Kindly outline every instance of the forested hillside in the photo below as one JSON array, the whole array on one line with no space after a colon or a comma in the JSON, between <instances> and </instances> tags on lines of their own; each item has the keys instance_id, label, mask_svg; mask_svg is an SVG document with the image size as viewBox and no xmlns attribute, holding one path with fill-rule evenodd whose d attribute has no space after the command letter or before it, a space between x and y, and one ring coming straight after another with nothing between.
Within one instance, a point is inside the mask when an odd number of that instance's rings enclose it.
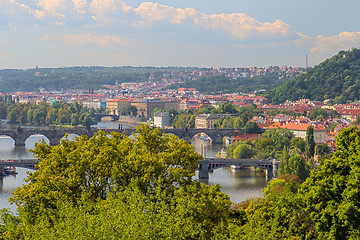
<instances>
[{"instance_id":1,"label":"forested hillside","mask_svg":"<svg viewBox=\"0 0 360 240\"><path fill-rule=\"evenodd\" d=\"M16 69L8 69L0 70L0 91L6 92L25 91L38 91L40 87L49 90L74 89L85 89L92 88L96 89L101 88L102 85L115 85L116 81L119 84L123 82L135 82L148 81L149 79L150 72L155 71L155 72L168 71L177 72L186 70L189 68L179 68L173 67L166 68L144 67L70 67L66 68L38 68L22 70ZM160 79L163 77L160 73L157 79L155 74L154 80Z\"/></svg>"},{"instance_id":2,"label":"forested hillside","mask_svg":"<svg viewBox=\"0 0 360 240\"><path fill-rule=\"evenodd\" d=\"M236 79L232 79L229 77L223 75L202 77L198 80L192 81L186 81L181 84L174 84L168 87L170 89L175 89L180 87L189 88L195 88L200 92L206 94L236 93L237 92L246 92L258 90L263 89L268 89L274 86L277 86L286 81L286 78L279 79L278 74L273 73L269 73L264 75L252 77L245 77Z\"/></svg>"},{"instance_id":3,"label":"forested hillside","mask_svg":"<svg viewBox=\"0 0 360 240\"><path fill-rule=\"evenodd\" d=\"M351 101L358 100L360 96L360 49L355 48L349 51L341 51L336 55L326 60L306 73L294 78L275 88L267 92L264 96L269 99L274 103L281 103L287 100L296 100L304 98L321 101L328 99L330 99L330 103L344 103Z\"/></svg>"}]
</instances>

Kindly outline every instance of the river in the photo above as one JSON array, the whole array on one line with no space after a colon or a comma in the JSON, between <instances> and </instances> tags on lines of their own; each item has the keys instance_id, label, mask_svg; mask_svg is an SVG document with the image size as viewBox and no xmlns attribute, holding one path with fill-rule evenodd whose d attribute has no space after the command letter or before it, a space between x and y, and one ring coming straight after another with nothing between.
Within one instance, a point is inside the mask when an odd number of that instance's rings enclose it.
<instances>
[{"instance_id":1,"label":"river","mask_svg":"<svg viewBox=\"0 0 360 240\"><path fill-rule=\"evenodd\" d=\"M266 185L268 183L264 172L258 172L248 169L234 170L227 167L218 169L209 174L209 180L205 182L210 185L221 184L221 191L229 195L231 200L234 202L240 202L249 198L262 196L262 190ZM30 159L34 156L28 151L33 148L35 144L43 137L38 134L27 139L25 147L15 147L14 142L10 137L0 136L0 159ZM32 170L21 168L17 168L18 175L8 176L0 179L0 208L8 208L15 212L16 210L15 206L8 203L8 199L13 191L18 187L24 184L24 180L27 176L27 172L31 172ZM214 157L216 153L220 151L223 146L220 144L212 144L208 141L204 141L194 137L192 143L195 151L201 154L205 153L206 157ZM111 126L111 127L118 128L118 124L107 125L109 124L100 123L99 127L103 128ZM70 139L75 136L69 135ZM44 140L48 143L47 139Z\"/></svg>"}]
</instances>

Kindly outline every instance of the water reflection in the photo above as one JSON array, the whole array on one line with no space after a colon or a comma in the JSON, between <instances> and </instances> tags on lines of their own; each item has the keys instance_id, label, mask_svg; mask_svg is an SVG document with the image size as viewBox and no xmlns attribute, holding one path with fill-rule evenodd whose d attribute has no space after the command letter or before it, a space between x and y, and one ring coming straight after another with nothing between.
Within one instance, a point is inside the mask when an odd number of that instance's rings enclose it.
<instances>
[{"instance_id":1,"label":"water reflection","mask_svg":"<svg viewBox=\"0 0 360 240\"><path fill-rule=\"evenodd\" d=\"M240 202L250 198L263 196L262 189L267 185L267 180L265 172L258 172L254 170L250 169L243 169L235 170L228 167L217 169L210 173L209 174L209 180L202 180L200 181L210 185L221 184L221 191L229 195L231 200L234 202ZM219 151L224 147L223 144L213 144L209 141L204 141L199 138L195 137L192 140L192 144L195 151L201 154L207 158L214 158Z\"/></svg>"}]
</instances>

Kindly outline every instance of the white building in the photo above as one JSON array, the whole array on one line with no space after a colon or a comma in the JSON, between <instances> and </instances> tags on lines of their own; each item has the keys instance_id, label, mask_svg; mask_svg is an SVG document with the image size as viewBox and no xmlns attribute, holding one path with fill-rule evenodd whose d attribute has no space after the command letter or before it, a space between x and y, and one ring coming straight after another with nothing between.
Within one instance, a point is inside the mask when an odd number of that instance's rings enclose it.
<instances>
[{"instance_id":1,"label":"white building","mask_svg":"<svg viewBox=\"0 0 360 240\"><path fill-rule=\"evenodd\" d=\"M280 128L285 128L290 130L294 133L295 137L300 137L304 139L306 138L306 132L308 127L311 126L313 127L314 136L314 140L316 144L320 144L325 143L326 139L326 137L325 128L319 125L313 125L306 123L291 122L280 126Z\"/></svg>"},{"instance_id":2,"label":"white building","mask_svg":"<svg viewBox=\"0 0 360 240\"><path fill-rule=\"evenodd\" d=\"M164 128L170 126L169 118L168 116L168 112L158 112L154 114L154 125L155 127Z\"/></svg>"}]
</instances>

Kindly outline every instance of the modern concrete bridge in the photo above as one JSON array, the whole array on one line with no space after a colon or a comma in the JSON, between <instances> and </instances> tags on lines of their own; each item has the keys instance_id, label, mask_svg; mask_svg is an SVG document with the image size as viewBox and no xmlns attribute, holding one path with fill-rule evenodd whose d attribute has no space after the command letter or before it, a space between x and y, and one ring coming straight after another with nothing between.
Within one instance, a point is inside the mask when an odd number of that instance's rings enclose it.
<instances>
[{"instance_id":1,"label":"modern concrete bridge","mask_svg":"<svg viewBox=\"0 0 360 240\"><path fill-rule=\"evenodd\" d=\"M0 160L0 176L3 176L5 171L5 167L9 167L9 166L26 168L31 169L36 169L35 166L40 162L36 159L24 159L20 160Z\"/></svg>"},{"instance_id":2,"label":"modern concrete bridge","mask_svg":"<svg viewBox=\"0 0 360 240\"><path fill-rule=\"evenodd\" d=\"M243 167L259 167L265 169L268 177L273 178L277 176L278 167L279 161L274 159L273 160L263 159L231 159L211 158L207 158L207 159L199 161L199 165L198 169L199 173L199 179L209 179L209 171L224 167L232 166L233 165ZM0 173L3 168L7 166L23 167L28 168L35 169L35 165L39 163L39 161L35 159L24 159L20 160L0 160Z\"/></svg>"},{"instance_id":3,"label":"modern concrete bridge","mask_svg":"<svg viewBox=\"0 0 360 240\"><path fill-rule=\"evenodd\" d=\"M219 168L232 166L233 165L241 167L259 167L265 169L268 177L271 178L277 177L277 174L279 161L275 159L270 160L268 159L233 159L213 158L207 158L202 161L199 161L199 169L198 167L199 175L199 179L208 179L209 177L209 171L212 171Z\"/></svg>"},{"instance_id":4,"label":"modern concrete bridge","mask_svg":"<svg viewBox=\"0 0 360 240\"><path fill-rule=\"evenodd\" d=\"M6 129L0 130L0 136L8 136L12 138L15 142L15 146L25 146L25 142L30 136L35 135L42 135L49 139L51 145L57 145L62 137L63 138L66 133L80 135L78 136L85 135L91 138L99 129L92 129L88 130L84 128L55 129L31 129L19 128L17 129ZM158 129L163 133L170 133L174 134L190 143L193 136L199 133L203 133L209 136L213 143L222 143L224 137L229 135L233 133L235 129L189 129L185 128L183 129ZM136 129L125 128L127 129L104 129L103 131L110 133L114 131L123 133L129 136L135 132L136 132ZM243 129L239 129L240 134L243 133Z\"/></svg>"}]
</instances>

